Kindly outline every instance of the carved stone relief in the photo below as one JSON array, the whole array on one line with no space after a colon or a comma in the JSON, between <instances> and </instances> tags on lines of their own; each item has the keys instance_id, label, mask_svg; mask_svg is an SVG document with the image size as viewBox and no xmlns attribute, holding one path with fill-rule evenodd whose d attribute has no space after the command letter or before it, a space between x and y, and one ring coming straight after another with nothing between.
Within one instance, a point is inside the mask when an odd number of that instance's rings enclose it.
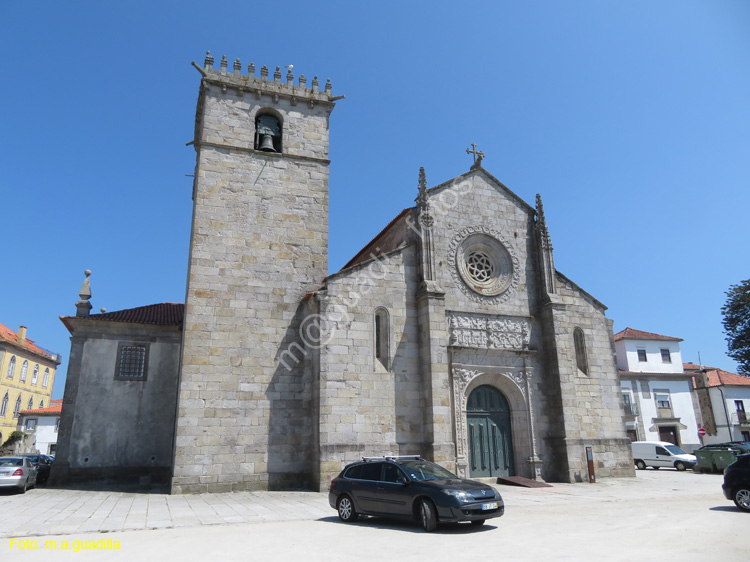
<instances>
[{"instance_id":1,"label":"carved stone relief","mask_svg":"<svg viewBox=\"0 0 750 562\"><path fill-rule=\"evenodd\" d=\"M515 318L495 316L460 314L454 313L448 313L447 317L450 334L449 339L449 345L462 347L519 350L528 350L530 335L530 328L528 320L521 318Z\"/></svg>"}]
</instances>

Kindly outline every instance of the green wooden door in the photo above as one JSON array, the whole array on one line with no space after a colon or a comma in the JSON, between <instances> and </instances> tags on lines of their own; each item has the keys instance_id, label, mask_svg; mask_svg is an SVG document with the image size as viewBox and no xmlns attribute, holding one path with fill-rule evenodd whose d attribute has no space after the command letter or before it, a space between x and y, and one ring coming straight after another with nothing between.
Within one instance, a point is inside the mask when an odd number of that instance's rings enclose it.
<instances>
[{"instance_id":1,"label":"green wooden door","mask_svg":"<svg viewBox=\"0 0 750 562\"><path fill-rule=\"evenodd\" d=\"M511 431L510 410L507 400L500 391L493 387L485 385L473 390L469 396L467 406L469 460L470 476L477 477L515 476Z\"/></svg>"}]
</instances>

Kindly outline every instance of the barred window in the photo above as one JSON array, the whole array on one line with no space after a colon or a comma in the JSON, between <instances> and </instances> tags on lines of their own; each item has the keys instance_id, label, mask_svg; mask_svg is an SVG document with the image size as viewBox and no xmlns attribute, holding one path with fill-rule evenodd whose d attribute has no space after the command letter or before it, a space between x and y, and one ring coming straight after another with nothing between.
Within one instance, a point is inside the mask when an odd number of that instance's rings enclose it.
<instances>
[{"instance_id":1,"label":"barred window","mask_svg":"<svg viewBox=\"0 0 750 562\"><path fill-rule=\"evenodd\" d=\"M123 380L144 380L146 376L148 357L148 344L139 344L121 343L118 350L117 363L115 373L115 378Z\"/></svg>"}]
</instances>

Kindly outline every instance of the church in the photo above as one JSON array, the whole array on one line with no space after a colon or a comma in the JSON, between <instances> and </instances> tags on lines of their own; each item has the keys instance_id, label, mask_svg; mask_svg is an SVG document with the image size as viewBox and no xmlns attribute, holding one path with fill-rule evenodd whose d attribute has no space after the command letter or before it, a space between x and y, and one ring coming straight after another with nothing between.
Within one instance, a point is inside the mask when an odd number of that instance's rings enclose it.
<instances>
[{"instance_id":1,"label":"church","mask_svg":"<svg viewBox=\"0 0 750 562\"><path fill-rule=\"evenodd\" d=\"M632 476L634 471L623 415L611 322L602 303L555 269L552 244L540 195L531 206L489 173L476 146L467 150L475 162L467 172L430 188L423 168L415 176L415 206L402 210L338 272L328 275L328 161L329 119L337 100L330 84L286 74L248 65L246 75L238 58L231 71L224 56L217 70L209 53L202 67L193 63L201 76L193 143L196 159L186 301L92 315L88 276L75 315L62 318L72 342L54 479L59 483L96 478L166 484L172 493L276 489L325 489L346 463L368 456L418 453L465 477L521 476L539 481L588 482L592 465L598 478Z\"/></svg>"}]
</instances>

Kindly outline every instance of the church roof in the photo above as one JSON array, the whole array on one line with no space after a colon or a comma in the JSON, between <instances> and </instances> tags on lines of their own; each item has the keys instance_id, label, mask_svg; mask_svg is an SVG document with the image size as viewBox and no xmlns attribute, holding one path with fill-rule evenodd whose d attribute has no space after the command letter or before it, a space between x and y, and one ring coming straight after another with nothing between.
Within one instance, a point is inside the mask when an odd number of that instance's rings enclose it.
<instances>
[{"instance_id":1,"label":"church roof","mask_svg":"<svg viewBox=\"0 0 750 562\"><path fill-rule=\"evenodd\" d=\"M683 339L654 333L637 330L628 327L614 335L614 340L618 341L626 339L645 340L680 341L684 341Z\"/></svg>"},{"instance_id":2,"label":"church roof","mask_svg":"<svg viewBox=\"0 0 750 562\"><path fill-rule=\"evenodd\" d=\"M72 328L68 321L71 319L96 320L116 322L159 325L165 325L178 326L183 323L185 305L182 303L160 303L150 305L117 311L94 314L84 317L69 316L60 318L68 329L72 334Z\"/></svg>"},{"instance_id":3,"label":"church roof","mask_svg":"<svg viewBox=\"0 0 750 562\"><path fill-rule=\"evenodd\" d=\"M7 343L35 354L59 363L57 356L36 345L35 342L27 337L21 342L17 333L0 322L0 343Z\"/></svg>"},{"instance_id":4,"label":"church roof","mask_svg":"<svg viewBox=\"0 0 750 562\"><path fill-rule=\"evenodd\" d=\"M350 260L341 268L343 270L368 260L371 259L372 249L376 248L379 255L389 252L397 248L396 239L386 240L386 235L396 223L414 209L414 206L403 210L393 219L366 245Z\"/></svg>"}]
</instances>

